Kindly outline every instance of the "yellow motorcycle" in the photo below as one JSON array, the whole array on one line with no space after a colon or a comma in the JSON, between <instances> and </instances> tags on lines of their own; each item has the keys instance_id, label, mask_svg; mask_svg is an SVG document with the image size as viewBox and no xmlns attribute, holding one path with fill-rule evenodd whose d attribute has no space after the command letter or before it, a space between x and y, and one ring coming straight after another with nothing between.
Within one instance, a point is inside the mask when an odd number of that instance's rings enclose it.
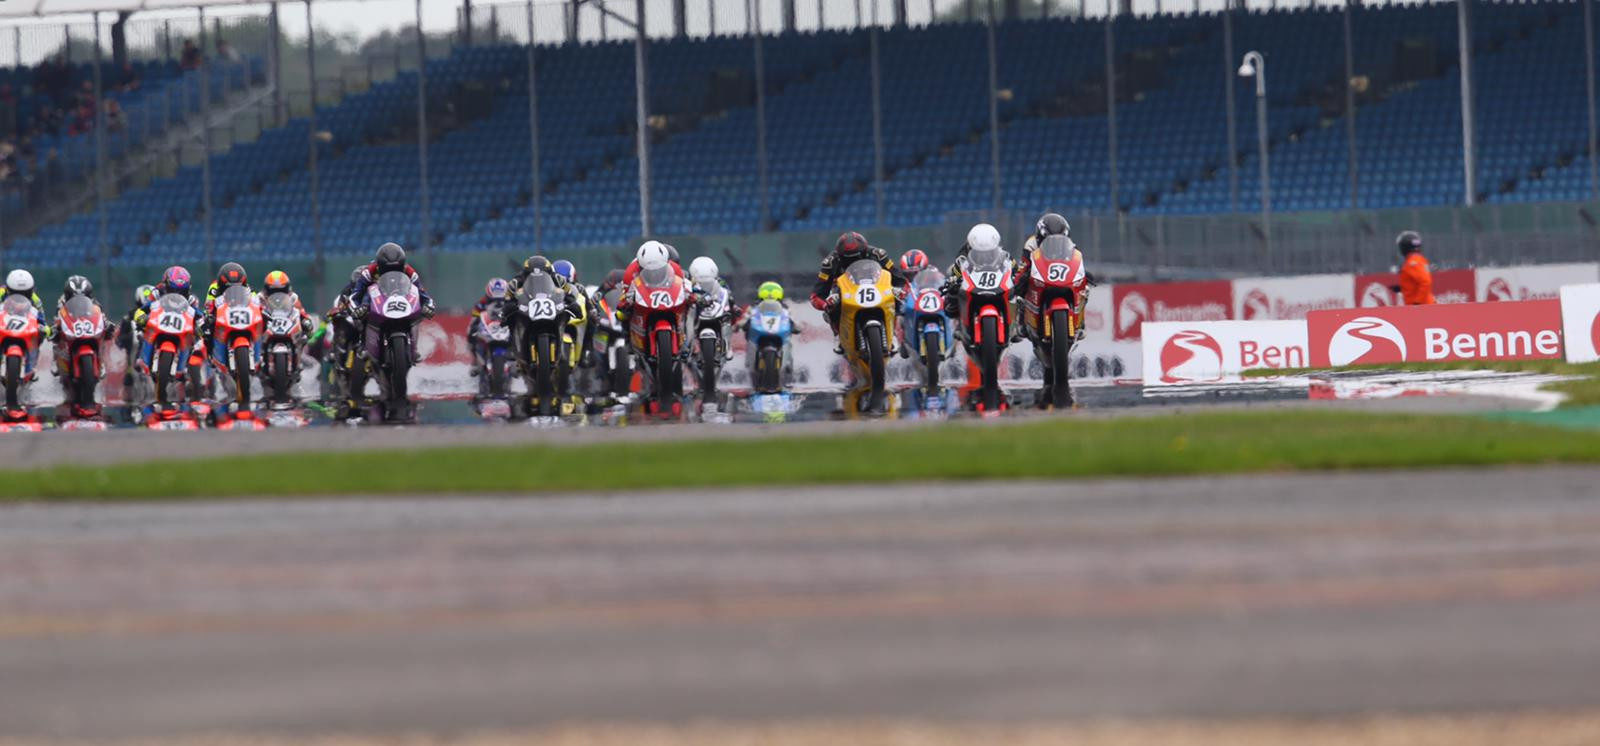
<instances>
[{"instance_id":1,"label":"yellow motorcycle","mask_svg":"<svg viewBox=\"0 0 1600 746\"><path fill-rule=\"evenodd\" d=\"M890 330L894 329L896 301L889 272L871 260L858 260L850 265L835 281L835 302L839 305L840 315L838 330L840 345L855 375L856 385L845 394L846 412L886 412L886 369L890 346Z\"/></svg>"}]
</instances>

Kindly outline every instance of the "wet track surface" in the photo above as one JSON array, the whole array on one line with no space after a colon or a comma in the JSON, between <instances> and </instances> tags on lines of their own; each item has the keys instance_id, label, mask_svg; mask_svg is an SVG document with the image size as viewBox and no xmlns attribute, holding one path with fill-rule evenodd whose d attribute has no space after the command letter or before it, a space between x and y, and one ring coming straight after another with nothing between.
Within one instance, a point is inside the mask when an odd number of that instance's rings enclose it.
<instances>
[{"instance_id":1,"label":"wet track surface","mask_svg":"<svg viewBox=\"0 0 1600 746\"><path fill-rule=\"evenodd\" d=\"M643 493L563 498L445 498L166 505L26 505L0 507L0 718L10 736L161 736L202 731L425 731L539 725L553 721L923 717L978 721L1091 717L1304 715L1579 706L1600 703L1600 501L1595 468L1197 479Z\"/></svg>"}]
</instances>

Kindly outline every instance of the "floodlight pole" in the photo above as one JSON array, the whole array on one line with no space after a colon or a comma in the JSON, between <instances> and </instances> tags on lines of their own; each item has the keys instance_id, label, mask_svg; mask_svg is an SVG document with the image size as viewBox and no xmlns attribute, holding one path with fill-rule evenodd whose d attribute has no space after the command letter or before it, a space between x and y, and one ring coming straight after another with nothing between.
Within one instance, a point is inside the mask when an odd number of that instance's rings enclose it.
<instances>
[{"instance_id":1,"label":"floodlight pole","mask_svg":"<svg viewBox=\"0 0 1600 746\"><path fill-rule=\"evenodd\" d=\"M1472 42L1469 0L1457 0L1459 61L1460 75L1462 127L1463 140L1462 147L1464 174L1464 205L1471 206L1476 203L1476 171L1474 97L1472 78Z\"/></svg>"},{"instance_id":2,"label":"floodlight pole","mask_svg":"<svg viewBox=\"0 0 1600 746\"><path fill-rule=\"evenodd\" d=\"M312 0L305 0L305 10L307 30L307 57L310 99L308 141L309 196L311 215L312 247L318 274L323 273L324 261L324 249L321 234L320 211L320 185L319 181L317 105L318 91L312 4Z\"/></svg>"},{"instance_id":3,"label":"floodlight pole","mask_svg":"<svg viewBox=\"0 0 1600 746\"><path fill-rule=\"evenodd\" d=\"M532 188L531 198L534 217L534 243L535 253L542 253L542 172L540 160L540 145L537 85L535 8L532 0L527 1L528 22L528 82L531 158Z\"/></svg>"},{"instance_id":4,"label":"floodlight pole","mask_svg":"<svg viewBox=\"0 0 1600 746\"><path fill-rule=\"evenodd\" d=\"M108 224L105 204L106 200L105 167L106 154L105 145L105 116L101 40L100 14L96 11L93 15L94 28L93 81L93 97L95 108L95 201L98 225L98 260L100 267L100 282L104 292L109 292L109 271Z\"/></svg>"},{"instance_id":5,"label":"floodlight pole","mask_svg":"<svg viewBox=\"0 0 1600 746\"><path fill-rule=\"evenodd\" d=\"M766 123L765 118L765 83L764 54L760 16L760 0L748 0L748 14L754 21L753 44L756 116L757 166L760 206L760 231L764 232L768 230L771 223L771 206L770 202Z\"/></svg>"},{"instance_id":6,"label":"floodlight pole","mask_svg":"<svg viewBox=\"0 0 1600 746\"><path fill-rule=\"evenodd\" d=\"M636 126L641 229L641 235L647 237L652 236L651 213L650 168L648 118L647 79L645 5L644 0L635 0L635 21Z\"/></svg>"},{"instance_id":7,"label":"floodlight pole","mask_svg":"<svg viewBox=\"0 0 1600 746\"><path fill-rule=\"evenodd\" d=\"M998 215L1003 205L1002 190L1001 155L998 108L998 87L996 25L997 21L995 5L995 0L988 0L986 32L988 65L989 123L991 166L992 196L991 208L994 214L990 219L996 221L1000 219Z\"/></svg>"},{"instance_id":8,"label":"floodlight pole","mask_svg":"<svg viewBox=\"0 0 1600 746\"><path fill-rule=\"evenodd\" d=\"M214 274L216 270L214 252L214 239L212 217L211 129L210 114L210 98L211 92L210 79L209 56L206 52L207 41L205 7L199 5L198 10L201 67L200 68L202 143L203 150L202 167L203 197L202 201L204 241L204 258L208 273Z\"/></svg>"},{"instance_id":9,"label":"floodlight pole","mask_svg":"<svg viewBox=\"0 0 1600 746\"><path fill-rule=\"evenodd\" d=\"M422 0L415 0L418 67L417 99L420 196L420 228L418 248L427 255L430 275L437 276L437 260L431 247L431 212L428 167L428 131L426 97L426 44L423 26Z\"/></svg>"},{"instance_id":10,"label":"floodlight pole","mask_svg":"<svg viewBox=\"0 0 1600 746\"><path fill-rule=\"evenodd\" d=\"M1260 175L1260 192L1262 227L1269 265L1272 257L1271 194L1269 155L1268 114L1267 110L1265 61L1263 55L1255 50L1245 53L1240 70L1241 75L1255 77L1258 141L1258 156Z\"/></svg>"}]
</instances>

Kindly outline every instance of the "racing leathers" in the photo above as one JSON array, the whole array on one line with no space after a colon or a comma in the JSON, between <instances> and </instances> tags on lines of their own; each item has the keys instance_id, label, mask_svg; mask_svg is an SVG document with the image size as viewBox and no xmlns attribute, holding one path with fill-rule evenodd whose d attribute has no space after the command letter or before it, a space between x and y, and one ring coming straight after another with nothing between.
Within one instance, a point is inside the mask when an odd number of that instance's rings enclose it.
<instances>
[{"instance_id":1,"label":"racing leathers","mask_svg":"<svg viewBox=\"0 0 1600 746\"><path fill-rule=\"evenodd\" d=\"M865 251L848 254L835 250L822 259L810 302L816 309L824 311L833 333L837 336L840 313L839 303L833 295L835 282L852 263L865 259L877 263L890 273L892 285L898 299L904 294L908 281L896 268L894 261L884 249L868 245Z\"/></svg>"},{"instance_id":2,"label":"racing leathers","mask_svg":"<svg viewBox=\"0 0 1600 746\"><path fill-rule=\"evenodd\" d=\"M1033 234L1025 243L1013 275L1013 283L1018 301L1028 296L1031 283L1033 258L1040 245L1040 238ZM1092 280L1085 270L1074 279L1072 288L1074 300L1073 319L1076 330L1076 340L1081 341L1085 336L1084 317ZM1082 252L1072 243L1073 257L1083 266Z\"/></svg>"},{"instance_id":3,"label":"racing leathers","mask_svg":"<svg viewBox=\"0 0 1600 746\"><path fill-rule=\"evenodd\" d=\"M31 292L29 299L34 309L39 330L37 338L25 360L25 377L32 378L40 349L44 341L52 336L52 330L43 310L42 300L36 292ZM0 287L0 299L4 298L8 291L5 287Z\"/></svg>"}]
</instances>

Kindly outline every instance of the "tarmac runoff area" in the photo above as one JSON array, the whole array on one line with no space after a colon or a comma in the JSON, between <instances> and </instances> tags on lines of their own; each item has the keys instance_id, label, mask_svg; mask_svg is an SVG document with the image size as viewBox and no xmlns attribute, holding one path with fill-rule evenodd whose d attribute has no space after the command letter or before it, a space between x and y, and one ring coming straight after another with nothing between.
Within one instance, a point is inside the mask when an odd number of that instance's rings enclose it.
<instances>
[{"instance_id":1,"label":"tarmac runoff area","mask_svg":"<svg viewBox=\"0 0 1600 746\"><path fill-rule=\"evenodd\" d=\"M785 488L541 497L0 506L0 745L126 737L152 744L734 744L1452 744L1600 743L1600 502L1597 467L808 489Z\"/></svg>"}]
</instances>

